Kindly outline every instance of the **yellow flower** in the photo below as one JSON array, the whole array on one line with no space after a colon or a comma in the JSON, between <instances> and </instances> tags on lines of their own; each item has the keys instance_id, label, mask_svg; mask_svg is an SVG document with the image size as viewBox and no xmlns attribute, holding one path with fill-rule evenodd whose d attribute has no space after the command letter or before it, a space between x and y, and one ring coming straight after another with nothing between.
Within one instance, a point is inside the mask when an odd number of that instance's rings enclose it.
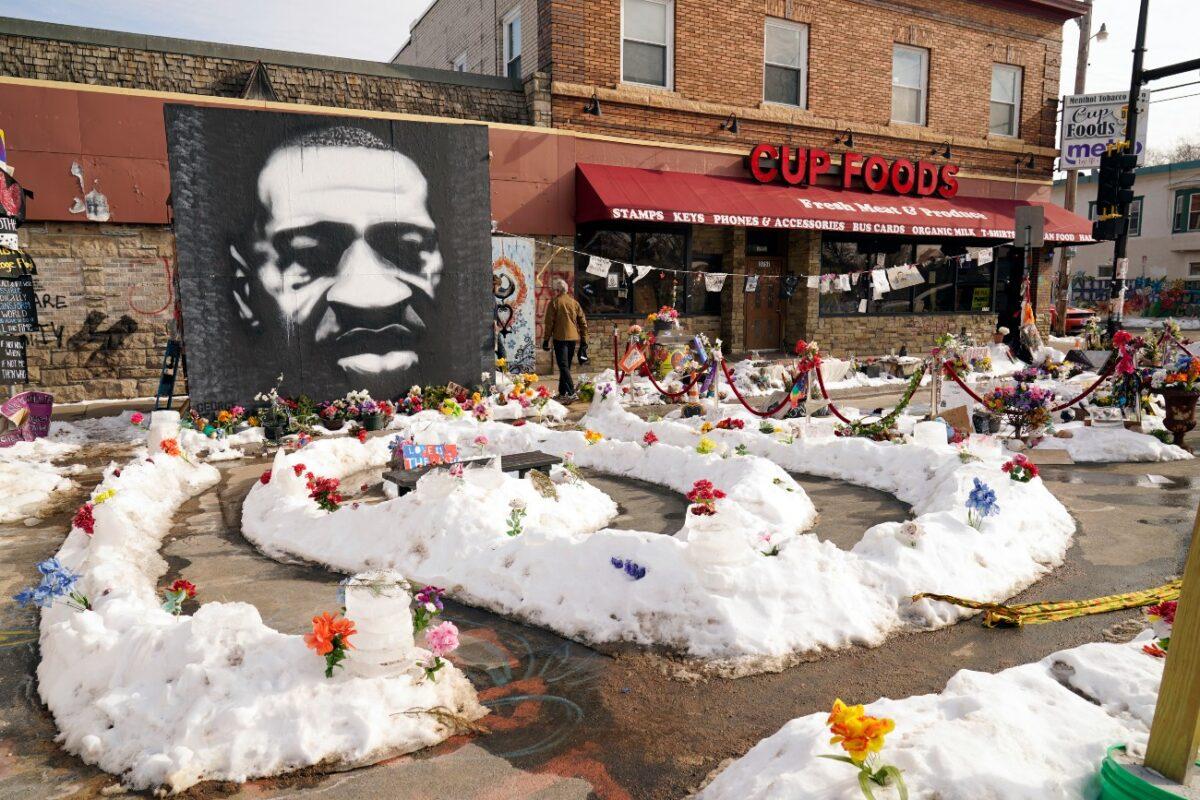
<instances>
[{"instance_id":1,"label":"yellow flower","mask_svg":"<svg viewBox=\"0 0 1200 800\"><path fill-rule=\"evenodd\" d=\"M528 373L523 376L524 382L528 385L536 384L539 379L539 375L532 373Z\"/></svg>"},{"instance_id":2,"label":"yellow flower","mask_svg":"<svg viewBox=\"0 0 1200 800\"><path fill-rule=\"evenodd\" d=\"M250 416L247 421L251 427L259 427L260 423L259 419L255 416Z\"/></svg>"},{"instance_id":3,"label":"yellow flower","mask_svg":"<svg viewBox=\"0 0 1200 800\"><path fill-rule=\"evenodd\" d=\"M716 451L716 444L710 439L706 437L702 437L697 444L696 451L701 454L710 454Z\"/></svg>"},{"instance_id":4,"label":"yellow flower","mask_svg":"<svg viewBox=\"0 0 1200 800\"><path fill-rule=\"evenodd\" d=\"M894 730L895 726L893 719L877 718L865 714L863 706L847 706L837 698L827 721L833 735L829 744L840 744L854 763L861 764L873 753L879 752L884 745L886 735Z\"/></svg>"},{"instance_id":5,"label":"yellow flower","mask_svg":"<svg viewBox=\"0 0 1200 800\"><path fill-rule=\"evenodd\" d=\"M480 392L473 392L472 399L473 403L477 404L481 402L482 396Z\"/></svg>"},{"instance_id":6,"label":"yellow flower","mask_svg":"<svg viewBox=\"0 0 1200 800\"><path fill-rule=\"evenodd\" d=\"M232 419L232 414L227 410L220 410L217 415L217 419L218 423L223 424L228 424Z\"/></svg>"},{"instance_id":7,"label":"yellow flower","mask_svg":"<svg viewBox=\"0 0 1200 800\"><path fill-rule=\"evenodd\" d=\"M507 366L507 362L506 358L496 358L495 365L498 370L504 371Z\"/></svg>"},{"instance_id":8,"label":"yellow flower","mask_svg":"<svg viewBox=\"0 0 1200 800\"><path fill-rule=\"evenodd\" d=\"M585 440L590 444L594 444L602 440L603 436L598 432L593 430L587 429L584 433Z\"/></svg>"},{"instance_id":9,"label":"yellow flower","mask_svg":"<svg viewBox=\"0 0 1200 800\"><path fill-rule=\"evenodd\" d=\"M702 434L707 433L713 430L714 426L709 422L707 421L701 424L700 431Z\"/></svg>"},{"instance_id":10,"label":"yellow flower","mask_svg":"<svg viewBox=\"0 0 1200 800\"><path fill-rule=\"evenodd\" d=\"M111 488L95 494L92 499L93 504L98 505L115 496L116 490Z\"/></svg>"}]
</instances>

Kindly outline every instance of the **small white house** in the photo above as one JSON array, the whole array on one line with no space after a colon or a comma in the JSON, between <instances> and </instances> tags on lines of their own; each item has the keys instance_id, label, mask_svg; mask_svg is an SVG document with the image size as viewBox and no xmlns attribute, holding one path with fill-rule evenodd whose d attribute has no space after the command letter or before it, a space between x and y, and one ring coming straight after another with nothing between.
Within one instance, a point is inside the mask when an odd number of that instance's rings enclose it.
<instances>
[{"instance_id":1,"label":"small white house","mask_svg":"<svg viewBox=\"0 0 1200 800\"><path fill-rule=\"evenodd\" d=\"M1200 159L1184 162L1139 168L1136 172L1135 197L1130 216L1130 237L1128 241L1129 278L1141 278L1194 281L1192 288L1200 288ZM1071 265L1071 273L1104 278L1113 277L1113 242L1079 246ZM1094 219L1097 188L1097 174L1080 175L1074 213ZM1054 203L1061 205L1064 198L1065 180L1056 180L1053 189Z\"/></svg>"}]
</instances>

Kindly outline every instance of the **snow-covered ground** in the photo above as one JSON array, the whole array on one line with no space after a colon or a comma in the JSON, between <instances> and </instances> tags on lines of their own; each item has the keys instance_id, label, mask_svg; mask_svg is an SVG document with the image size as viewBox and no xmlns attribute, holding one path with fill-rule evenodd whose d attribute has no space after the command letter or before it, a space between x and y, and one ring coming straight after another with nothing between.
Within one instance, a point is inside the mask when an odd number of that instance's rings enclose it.
<instances>
[{"instance_id":1,"label":"snow-covered ground","mask_svg":"<svg viewBox=\"0 0 1200 800\"><path fill-rule=\"evenodd\" d=\"M302 462L315 473L337 478L386 461L386 442L320 441L277 463L270 484L254 486L243 508L243 533L267 553L322 563L345 573L390 567L423 582L445 586L460 600L533 622L582 641L656 644L717 662L730 673L779 668L797 655L858 644L879 645L895 630L949 625L967 613L959 608L907 599L921 590L999 600L1009 597L1061 562L1075 527L1068 513L1039 481L1018 485L1000 471L999 449L980 448L985 458L964 463L955 448L886 444L814 434L789 442L751 430L708 433L725 455L697 453L699 420L645 422L620 408L615 395L597 401L583 424L607 437L590 446L579 431L553 431L533 423L520 427L444 418L429 411L405 420L418 443L455 442L466 453L481 433L497 451L571 453L577 465L687 491L700 478L729 493L714 516L690 515L676 536L605 528L614 511L610 500L593 488L561 483L558 500L540 496L529 482L490 471L466 472L461 480L439 471L423 478L414 493L385 503L322 513L291 477L287 464ZM913 506L917 519L877 524L848 552L805 532L815 520L811 501L781 467L848 480L892 493ZM964 500L978 477L997 493L1000 511L977 530L968 524ZM521 536L508 537L506 520L513 499L527 507ZM639 581L609 563L632 560L647 571ZM647 447L640 443L648 430L661 441ZM749 455L731 454L741 444Z\"/></svg>"},{"instance_id":2,"label":"snow-covered ground","mask_svg":"<svg viewBox=\"0 0 1200 800\"><path fill-rule=\"evenodd\" d=\"M73 528L56 557L81 577L76 588L90 599L93 610L79 612L60 602L42 610L37 690L54 717L63 749L118 776L130 787L181 790L203 780L244 780L318 764L346 767L436 744L452 732L429 709L443 708L472 720L485 714L465 676L448 665L435 681L421 680L421 671L386 678L324 677L324 661L307 649L300 636L282 634L265 625L254 606L243 603L204 603L193 615L174 616L161 608L159 580L168 567L157 551L176 511L186 499L213 486L220 476L210 465L159 454L148 460L145 451L118 471L111 465L97 491L116 493L94 509L94 536Z\"/></svg>"},{"instance_id":3,"label":"snow-covered ground","mask_svg":"<svg viewBox=\"0 0 1200 800\"><path fill-rule=\"evenodd\" d=\"M1076 463L1157 462L1192 459L1193 455L1179 447L1164 443L1154 436L1126 429L1122 426L1086 426L1081 422L1058 424L1056 430L1070 432L1071 438L1048 437L1027 454L1036 462L1038 452L1046 450L1066 450Z\"/></svg>"},{"instance_id":4,"label":"snow-covered ground","mask_svg":"<svg viewBox=\"0 0 1200 800\"><path fill-rule=\"evenodd\" d=\"M1000 798L1007 800L1093 800L1098 793L1097 772L1109 746L1126 743L1135 754L1145 746L1164 662L1143 654L1141 639L1126 645L1095 643L1052 654L1043 660L991 674L963 670L951 678L941 693L869 703L866 713L895 720L895 730L887 736L880 761L900 767L911 797L957 800ZM825 711L794 719L725 769L699 795L700 800L776 800L793 797L808 800L843 800L860 797L855 768L819 756L844 754L830 743ZM878 800L897 797L893 789L876 789ZM843 700L854 704L862 699L847 697Z\"/></svg>"},{"instance_id":5,"label":"snow-covered ground","mask_svg":"<svg viewBox=\"0 0 1200 800\"><path fill-rule=\"evenodd\" d=\"M1161 327L1165 319L1161 318L1125 317L1121 320L1124 328L1157 328ZM1174 321L1179 324L1179 327L1184 330L1200 330L1200 319L1196 318L1174 318Z\"/></svg>"}]
</instances>

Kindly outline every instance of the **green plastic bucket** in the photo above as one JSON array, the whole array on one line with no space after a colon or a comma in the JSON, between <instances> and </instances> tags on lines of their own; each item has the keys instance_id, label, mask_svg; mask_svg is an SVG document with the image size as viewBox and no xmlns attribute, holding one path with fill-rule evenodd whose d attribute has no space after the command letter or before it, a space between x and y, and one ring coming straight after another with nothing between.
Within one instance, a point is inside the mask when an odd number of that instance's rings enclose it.
<instances>
[{"instance_id":1,"label":"green plastic bucket","mask_svg":"<svg viewBox=\"0 0 1200 800\"><path fill-rule=\"evenodd\" d=\"M1100 771L1100 800L1181 800L1181 796L1150 784L1126 770L1113 756L1114 751L1125 751L1125 745L1114 745L1108 749L1106 757L1102 763Z\"/></svg>"}]
</instances>

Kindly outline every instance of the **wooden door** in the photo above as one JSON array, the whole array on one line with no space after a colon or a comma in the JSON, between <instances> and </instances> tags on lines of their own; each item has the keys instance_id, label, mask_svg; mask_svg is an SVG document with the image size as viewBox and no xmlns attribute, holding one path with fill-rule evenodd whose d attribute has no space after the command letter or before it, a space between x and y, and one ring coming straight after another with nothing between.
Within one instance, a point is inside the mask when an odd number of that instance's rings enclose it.
<instances>
[{"instance_id":1,"label":"wooden door","mask_svg":"<svg viewBox=\"0 0 1200 800\"><path fill-rule=\"evenodd\" d=\"M774 350L780 348L781 323L780 278L767 276L780 276L784 270L784 258L778 257L747 256L746 276L760 276L756 291L744 294L745 346L746 350ZM744 285L736 289L744 291Z\"/></svg>"}]
</instances>

